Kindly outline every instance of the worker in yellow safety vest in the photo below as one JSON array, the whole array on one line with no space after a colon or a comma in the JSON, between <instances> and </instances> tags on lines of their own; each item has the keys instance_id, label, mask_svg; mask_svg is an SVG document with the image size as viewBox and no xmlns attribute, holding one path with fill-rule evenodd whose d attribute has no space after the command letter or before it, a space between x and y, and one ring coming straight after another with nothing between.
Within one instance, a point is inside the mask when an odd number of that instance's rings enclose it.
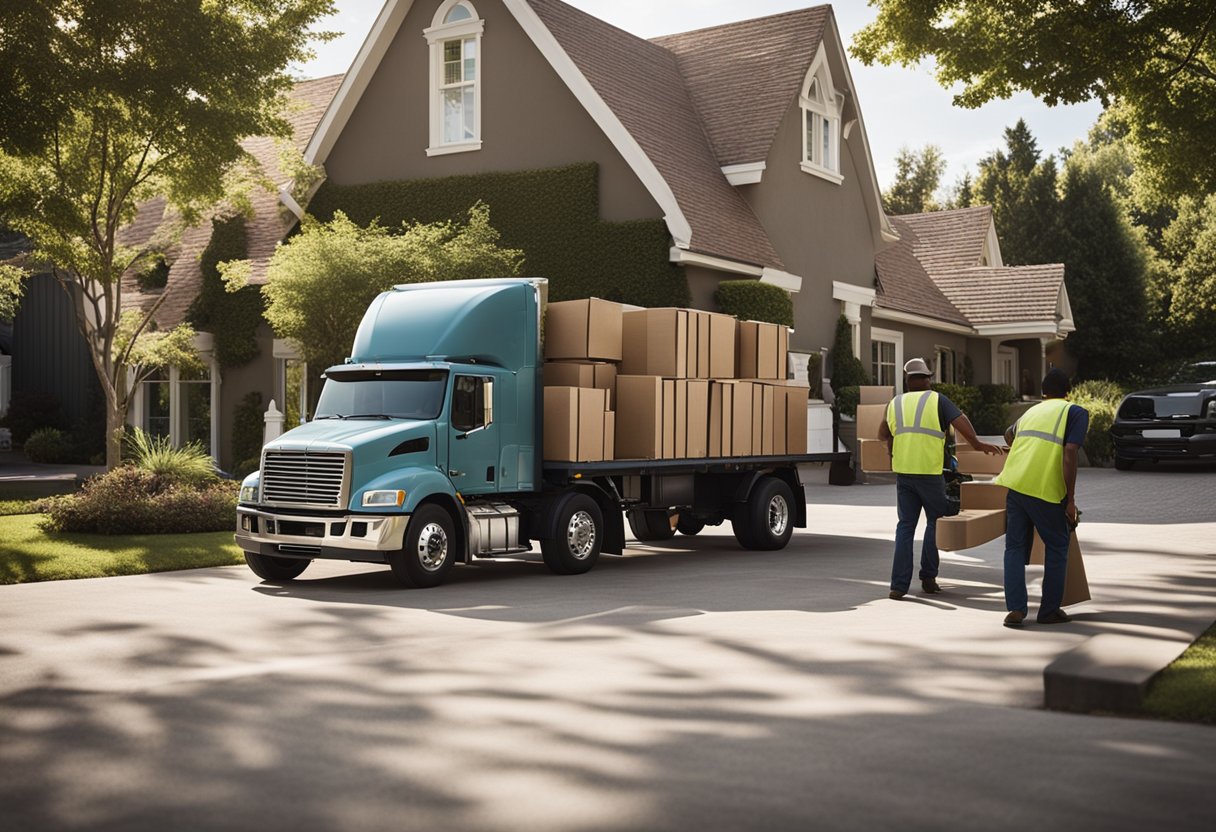
<instances>
[{"instance_id":1,"label":"worker in yellow safety vest","mask_svg":"<svg viewBox=\"0 0 1216 832\"><path fill-rule=\"evenodd\" d=\"M1060 607L1064 589L1071 532L1077 523L1078 513L1075 501L1077 452L1083 443L1088 428L1089 414L1085 409L1066 400L1072 384L1064 371L1052 368L1042 381L1043 401L1029 409L1004 435L1012 447L1002 472L994 481L1008 489L1006 545L1004 561L1004 583L1007 613L1004 623L1010 627L1021 627L1029 610L1024 566L1029 560L1033 530L1043 539L1045 550L1042 596L1036 620L1045 624L1065 623L1071 619Z\"/></svg>"},{"instance_id":2,"label":"worker in yellow safety vest","mask_svg":"<svg viewBox=\"0 0 1216 832\"><path fill-rule=\"evenodd\" d=\"M930 389L933 373L922 358L913 358L904 365L907 392L894 398L888 405L885 420L880 426L879 435L887 444L896 478L898 520L889 597L898 601L908 592L912 579L914 535L922 510L927 520L921 556L920 578L923 591L932 594L942 591L936 580L939 570L939 555L936 543L935 527L938 518L958 511L947 499L943 474L946 426L953 426L973 448L991 454L1002 454L1002 448L980 441L968 417L948 398Z\"/></svg>"}]
</instances>

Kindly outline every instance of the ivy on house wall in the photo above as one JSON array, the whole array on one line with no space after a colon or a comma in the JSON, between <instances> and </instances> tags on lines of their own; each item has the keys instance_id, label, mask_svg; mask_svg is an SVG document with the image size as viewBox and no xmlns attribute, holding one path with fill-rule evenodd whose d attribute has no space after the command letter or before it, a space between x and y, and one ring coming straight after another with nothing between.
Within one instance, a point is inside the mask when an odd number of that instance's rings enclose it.
<instances>
[{"instance_id":1,"label":"ivy on house wall","mask_svg":"<svg viewBox=\"0 0 1216 832\"><path fill-rule=\"evenodd\" d=\"M241 215L214 221L211 239L200 257L202 284L198 295L188 311L188 318L197 330L213 333L216 360L223 369L244 366L258 356L259 350L256 339L256 330L262 319L264 303L259 286L247 286L235 292L228 292L216 266L222 262L247 258L247 237L245 221Z\"/></svg>"},{"instance_id":2,"label":"ivy on house wall","mask_svg":"<svg viewBox=\"0 0 1216 832\"><path fill-rule=\"evenodd\" d=\"M526 275L548 278L551 302L592 296L649 307L689 305L690 296L683 268L669 263L670 236L662 219L609 222L598 219L598 166L593 162L552 169L509 173L490 173L430 179L350 185L323 184L313 198L308 210L321 221L329 221L338 209L362 226L376 219L391 228L405 222L431 222L462 219L479 199L490 207L492 224L501 234L500 246L524 250Z\"/></svg>"}]
</instances>

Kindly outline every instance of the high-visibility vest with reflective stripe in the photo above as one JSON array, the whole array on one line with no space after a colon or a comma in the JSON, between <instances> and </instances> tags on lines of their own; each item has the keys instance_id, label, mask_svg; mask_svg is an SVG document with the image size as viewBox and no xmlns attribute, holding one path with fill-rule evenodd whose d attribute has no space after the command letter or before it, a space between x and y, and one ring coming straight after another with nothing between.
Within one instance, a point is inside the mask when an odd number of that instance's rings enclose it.
<instances>
[{"instance_id":1,"label":"high-visibility vest with reflective stripe","mask_svg":"<svg viewBox=\"0 0 1216 832\"><path fill-rule=\"evenodd\" d=\"M1071 404L1064 399L1048 399L1029 409L1015 425L1015 437L1002 471L994 482L1017 492L1053 503L1060 503L1066 496L1062 462L1067 425L1067 414Z\"/></svg>"},{"instance_id":2,"label":"high-visibility vest with reflective stripe","mask_svg":"<svg viewBox=\"0 0 1216 832\"><path fill-rule=\"evenodd\" d=\"M943 468L945 435L939 419L939 395L933 391L918 391L903 394L893 399L887 409L887 424L894 438L893 449L892 470L897 473L923 475L942 474Z\"/></svg>"}]
</instances>

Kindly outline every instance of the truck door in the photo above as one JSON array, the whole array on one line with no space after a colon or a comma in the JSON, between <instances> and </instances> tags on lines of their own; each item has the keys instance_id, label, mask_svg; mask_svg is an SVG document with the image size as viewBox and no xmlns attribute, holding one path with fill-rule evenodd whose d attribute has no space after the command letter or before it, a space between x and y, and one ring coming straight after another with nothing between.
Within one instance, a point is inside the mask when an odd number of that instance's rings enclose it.
<instances>
[{"instance_id":1,"label":"truck door","mask_svg":"<svg viewBox=\"0 0 1216 832\"><path fill-rule=\"evenodd\" d=\"M449 476L456 490L464 494L494 493L498 490L499 430L494 420L494 377L458 374L454 376L449 435Z\"/></svg>"}]
</instances>

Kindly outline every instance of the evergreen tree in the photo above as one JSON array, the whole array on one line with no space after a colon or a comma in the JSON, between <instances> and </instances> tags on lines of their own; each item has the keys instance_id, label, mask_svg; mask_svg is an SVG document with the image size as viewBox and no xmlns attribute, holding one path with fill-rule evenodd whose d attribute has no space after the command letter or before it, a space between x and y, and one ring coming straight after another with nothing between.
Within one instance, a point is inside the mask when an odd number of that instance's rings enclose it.
<instances>
[{"instance_id":1,"label":"evergreen tree","mask_svg":"<svg viewBox=\"0 0 1216 832\"><path fill-rule=\"evenodd\" d=\"M884 208L888 214L901 215L940 210L934 196L939 187L946 165L941 149L933 145L927 145L918 152L905 147L901 148L896 159L896 177L891 187L883 196Z\"/></svg>"},{"instance_id":2,"label":"evergreen tree","mask_svg":"<svg viewBox=\"0 0 1216 832\"><path fill-rule=\"evenodd\" d=\"M1060 232L1060 203L1057 191L1058 172L1053 156L1041 161L1038 146L1025 121L1019 119L1015 126L1004 131L1005 148L997 150L980 161L971 204L992 206L1003 259L1007 265L1023 265L1058 261L1057 253L1061 247Z\"/></svg>"}]
</instances>

